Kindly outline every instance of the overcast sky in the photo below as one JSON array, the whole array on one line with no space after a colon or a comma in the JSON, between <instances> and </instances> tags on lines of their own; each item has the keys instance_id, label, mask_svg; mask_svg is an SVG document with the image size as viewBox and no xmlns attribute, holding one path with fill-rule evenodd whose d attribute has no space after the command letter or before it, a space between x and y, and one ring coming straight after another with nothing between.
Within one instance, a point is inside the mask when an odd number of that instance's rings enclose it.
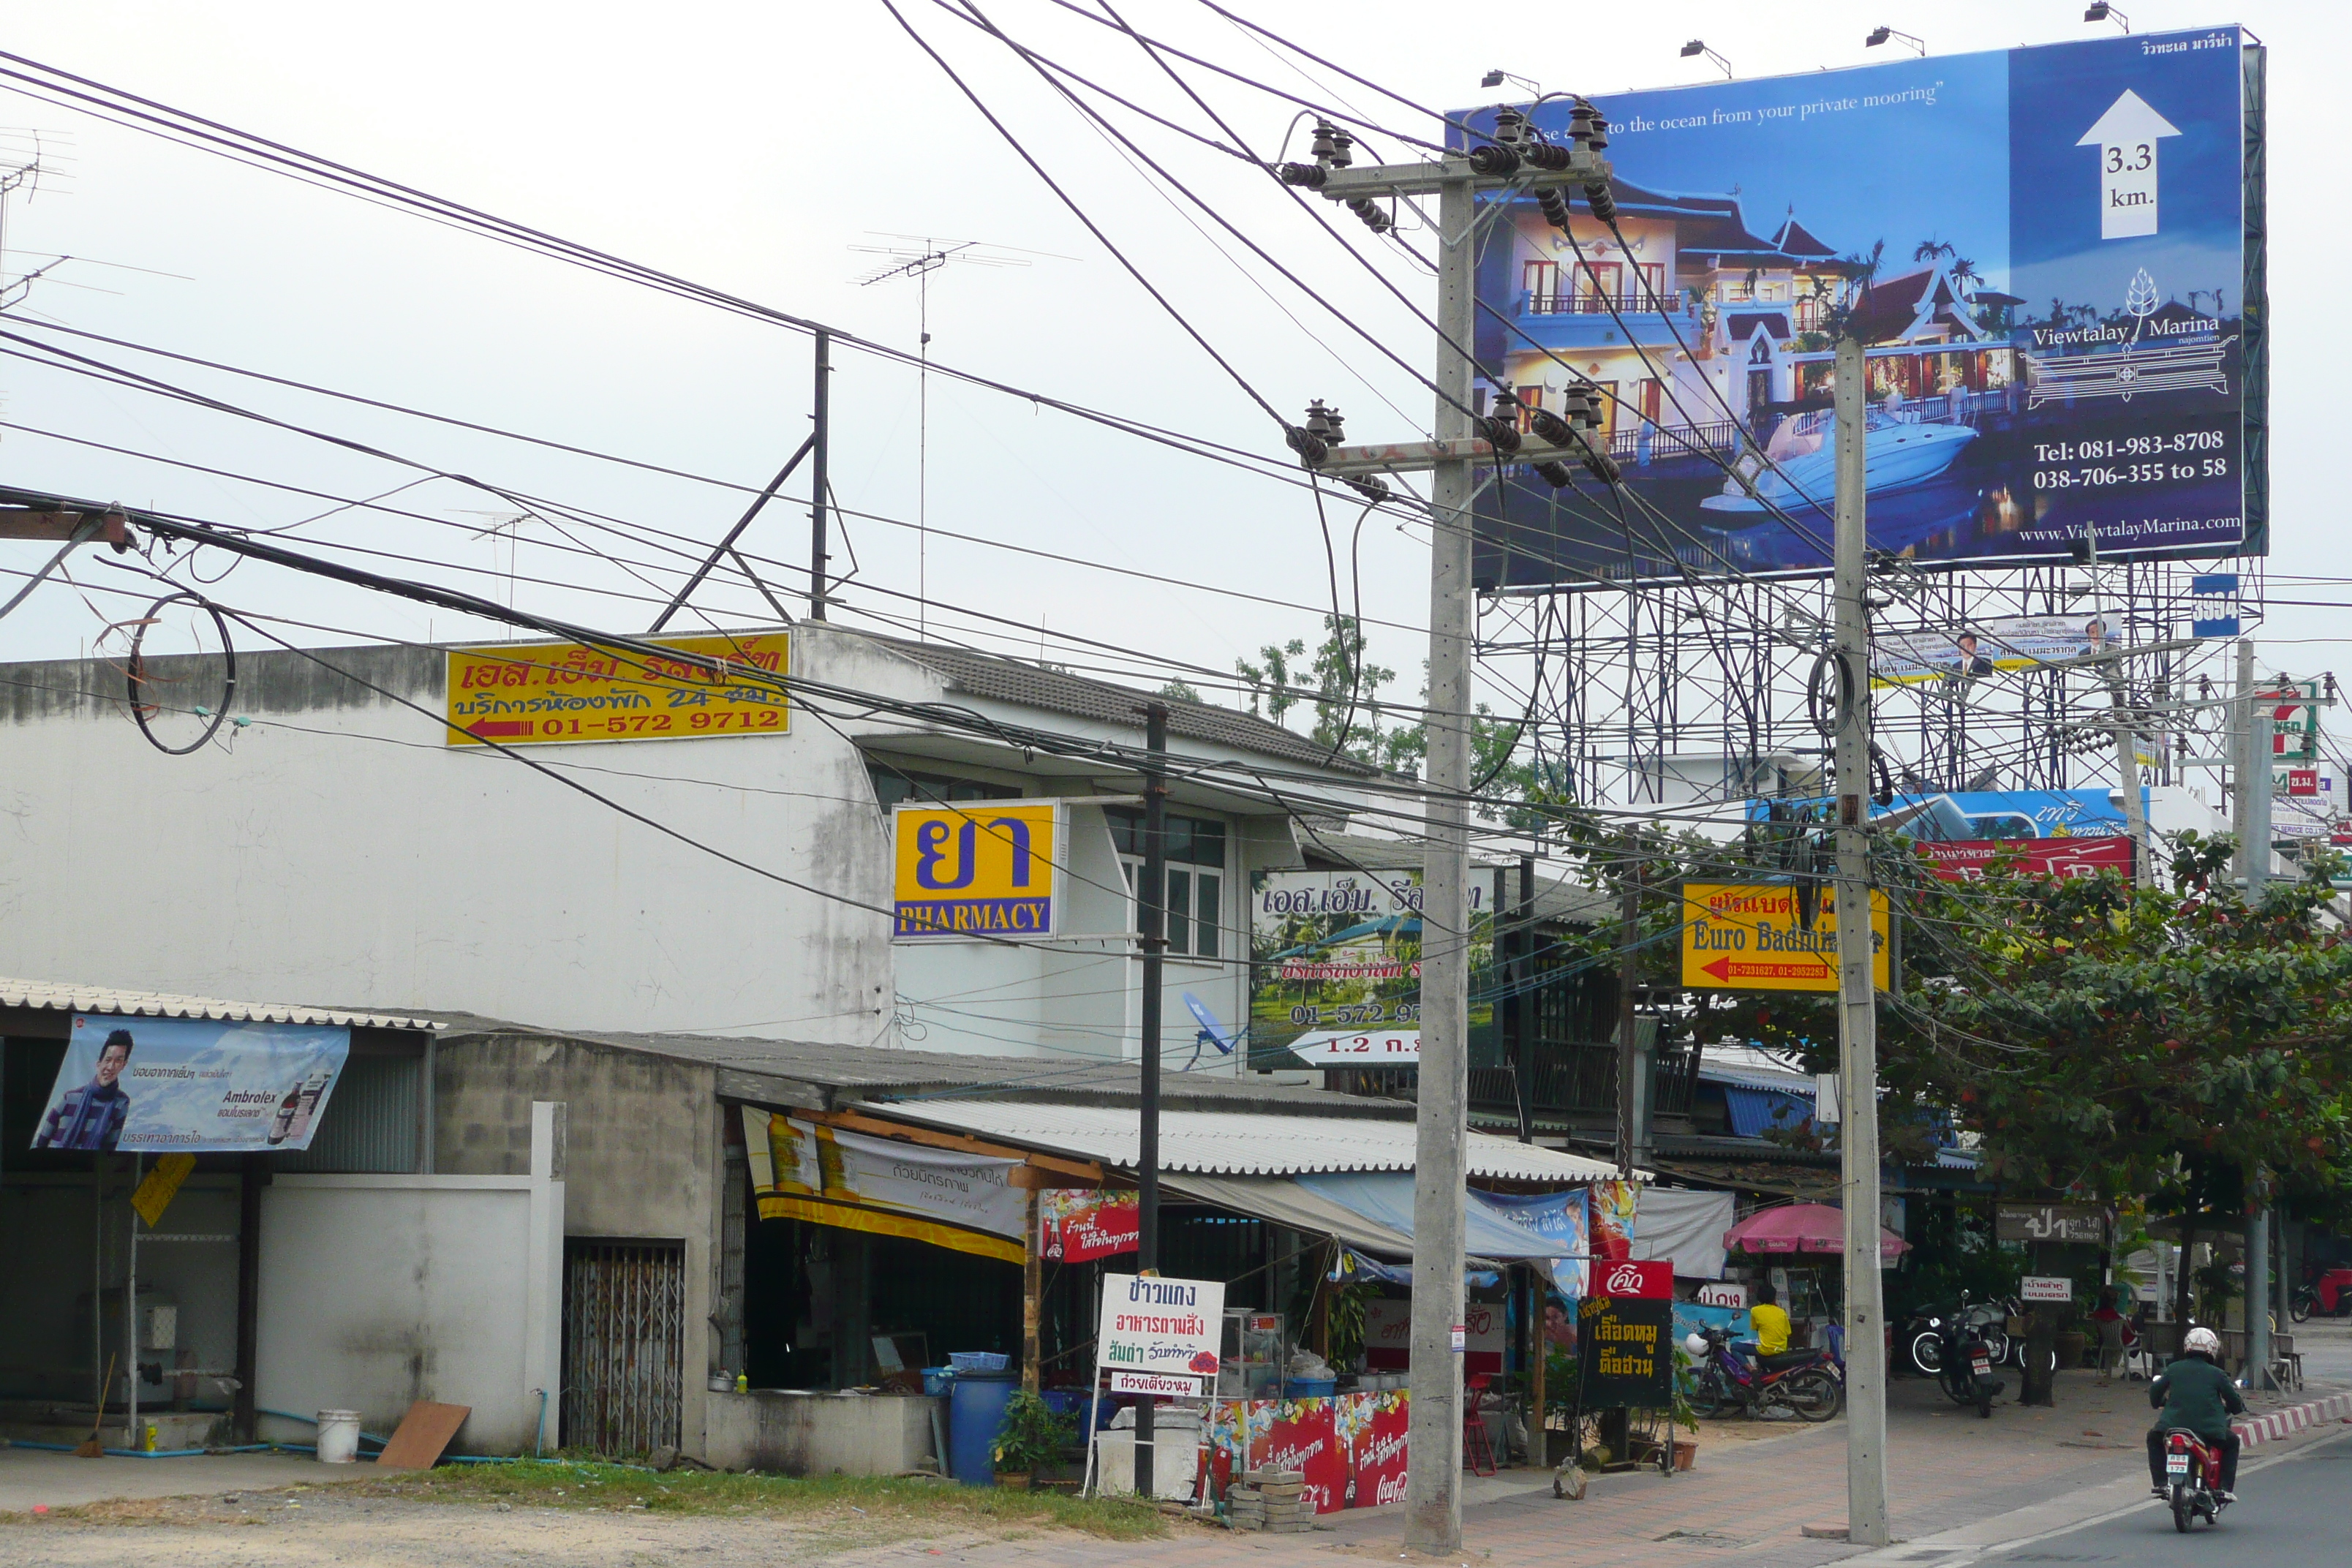
<instances>
[{"instance_id":1,"label":"overcast sky","mask_svg":"<svg viewBox=\"0 0 2352 1568\"><path fill-rule=\"evenodd\" d=\"M13 13L5 48L888 343L914 346L919 286L906 278L859 287L902 234L983 242L1019 266L948 266L929 279L931 352L953 366L1213 440L1278 457L1276 426L1178 329L872 0L774 5L133 4L87 0ZM763 482L806 432L811 362L805 336L672 299L8 93L0 126L38 131L58 173L7 210L7 277L69 253L19 308L43 320L749 485ZM915 374L846 350L836 353L835 485L861 573L848 595L868 616L912 620L919 584L939 602L929 624L961 641L1038 647L1084 667L1137 665L1050 636L1066 633L1143 650L1159 674L1226 669L1266 641L1313 636L1332 591L1314 507L1303 491L933 376L926 500L919 498ZM1474 105L1486 68L1588 92L1706 80L1713 68L1675 52L1696 34L1745 77L1869 62L1864 33L1890 22L1942 54L2088 37L2079 0L2028 4L1428 7L1370 0L1338 6L1242 3L1247 14L1424 104ZM2294 584L2286 574L2352 576L2343 538L2340 309L2348 7L2310 2L2216 8L2143 0L2129 8L2137 31L2243 20L2271 46L2273 597L2352 600L2352 585ZM930 0L900 4L1094 219L1286 416L1319 395L1347 409L1351 438L1412 436L1427 425L1428 398L1404 373L1221 234L1215 245L1002 49ZM0 357L0 481L272 528L316 516L333 503L149 460L160 457L357 500L412 483L419 471L26 363ZM82 343L80 349L256 409L652 530L709 540L734 521L743 497ZM606 626L643 629L654 588L526 520L509 585L505 502L453 480L426 479L388 500L420 518L349 510L295 532L424 560L351 557ZM1145 126L1146 149L1396 353L1419 365L1433 345L1402 308L1252 170ZM237 606L320 624L304 641L481 635L482 626L246 564L215 592ZM1287 61L1192 0L1132 0L1129 20L1236 69L1422 135L1433 129L1392 100ZM1099 80L1191 126L1203 119L1130 43L1045 0L992 0L992 18ZM1424 651L1426 542L1376 520L1360 536L1361 595L1379 662L1416 673ZM88 564L0 624L0 658L73 656L140 603L126 574ZM2312 673L2345 660L2342 611L2280 607L2264 636L2277 666ZM1271 606L917 535L919 509L933 526L1282 601ZM1283 142L1291 107L1197 72L1210 101L1260 153ZM804 507L775 506L744 540L797 590L809 550ZM766 618L740 578L698 601L726 621ZM658 551L573 529L581 543L667 566ZM0 542L0 567L20 573L46 557L37 544ZM1346 595L1351 507L1332 515ZM1427 285L1393 265L1387 275L1423 300Z\"/></svg>"}]
</instances>

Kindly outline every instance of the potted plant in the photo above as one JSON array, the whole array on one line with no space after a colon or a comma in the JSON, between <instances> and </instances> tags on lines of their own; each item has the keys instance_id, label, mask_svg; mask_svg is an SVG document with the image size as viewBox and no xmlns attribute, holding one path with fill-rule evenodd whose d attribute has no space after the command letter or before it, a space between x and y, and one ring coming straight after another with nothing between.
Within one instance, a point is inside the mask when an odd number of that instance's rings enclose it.
<instances>
[{"instance_id":1,"label":"potted plant","mask_svg":"<svg viewBox=\"0 0 2352 1568\"><path fill-rule=\"evenodd\" d=\"M1008 1403L992 1447L992 1464L997 1485L1029 1489L1035 1473L1059 1462L1064 1446L1076 1439L1076 1419L1055 1413L1037 1394L1024 1391L1015 1393Z\"/></svg>"}]
</instances>

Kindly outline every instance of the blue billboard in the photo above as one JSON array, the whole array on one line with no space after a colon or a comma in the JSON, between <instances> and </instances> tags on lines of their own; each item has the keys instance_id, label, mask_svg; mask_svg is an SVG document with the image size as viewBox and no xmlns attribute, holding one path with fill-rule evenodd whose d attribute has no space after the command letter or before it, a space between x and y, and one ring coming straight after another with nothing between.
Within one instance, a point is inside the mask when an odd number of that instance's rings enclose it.
<instances>
[{"instance_id":1,"label":"blue billboard","mask_svg":"<svg viewBox=\"0 0 2352 1568\"><path fill-rule=\"evenodd\" d=\"M1688 571L1814 572L1827 567L1833 500L1833 374L1836 340L1849 331L1866 347L1868 531L1873 547L1927 562L2068 560L2093 540L2100 556L2214 556L2266 550L2262 259L2262 49L2234 26L2073 43L1601 97L1614 215L1519 192L1496 196L1477 258L1481 412L1574 414L1597 388L1601 419L1590 437L1622 474L1621 489L1578 470L1559 489L1525 465L1506 465L1481 498L1481 581L1502 584L1677 576ZM1556 97L1528 112L1546 141L1570 141L1574 105ZM1482 135L1496 125L1491 108L1459 117Z\"/></svg>"}]
</instances>

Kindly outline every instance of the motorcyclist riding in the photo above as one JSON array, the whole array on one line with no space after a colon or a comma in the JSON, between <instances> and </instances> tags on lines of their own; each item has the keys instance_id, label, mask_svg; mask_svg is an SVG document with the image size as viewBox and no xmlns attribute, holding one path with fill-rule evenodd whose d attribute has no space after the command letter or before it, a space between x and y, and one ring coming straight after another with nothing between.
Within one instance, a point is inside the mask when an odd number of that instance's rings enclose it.
<instances>
[{"instance_id":1,"label":"motorcyclist riding","mask_svg":"<svg viewBox=\"0 0 2352 1568\"><path fill-rule=\"evenodd\" d=\"M2223 1501L2234 1501L2234 1485L2240 1453L2240 1440L2230 1426L2229 1416L2244 1413L2246 1405L2235 1384L2218 1363L2221 1343L2212 1330L2200 1326L2190 1329L2184 1339L2182 1352L2149 1386L2149 1402L2162 1412L2147 1436L2153 1496L2166 1498L2166 1433L2176 1428L2194 1431L2203 1442L2220 1450L2221 1469L2220 1495Z\"/></svg>"}]
</instances>

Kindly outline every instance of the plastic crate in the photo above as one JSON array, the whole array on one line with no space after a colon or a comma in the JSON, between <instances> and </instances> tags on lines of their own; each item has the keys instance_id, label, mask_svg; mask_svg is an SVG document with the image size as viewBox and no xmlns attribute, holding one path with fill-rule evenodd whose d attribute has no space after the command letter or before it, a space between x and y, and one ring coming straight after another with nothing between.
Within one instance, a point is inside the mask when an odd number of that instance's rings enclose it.
<instances>
[{"instance_id":1,"label":"plastic crate","mask_svg":"<svg viewBox=\"0 0 2352 1568\"><path fill-rule=\"evenodd\" d=\"M1007 1352L963 1352L950 1353L950 1360L952 1368L959 1373L992 1373L1005 1370L1010 1360Z\"/></svg>"}]
</instances>

